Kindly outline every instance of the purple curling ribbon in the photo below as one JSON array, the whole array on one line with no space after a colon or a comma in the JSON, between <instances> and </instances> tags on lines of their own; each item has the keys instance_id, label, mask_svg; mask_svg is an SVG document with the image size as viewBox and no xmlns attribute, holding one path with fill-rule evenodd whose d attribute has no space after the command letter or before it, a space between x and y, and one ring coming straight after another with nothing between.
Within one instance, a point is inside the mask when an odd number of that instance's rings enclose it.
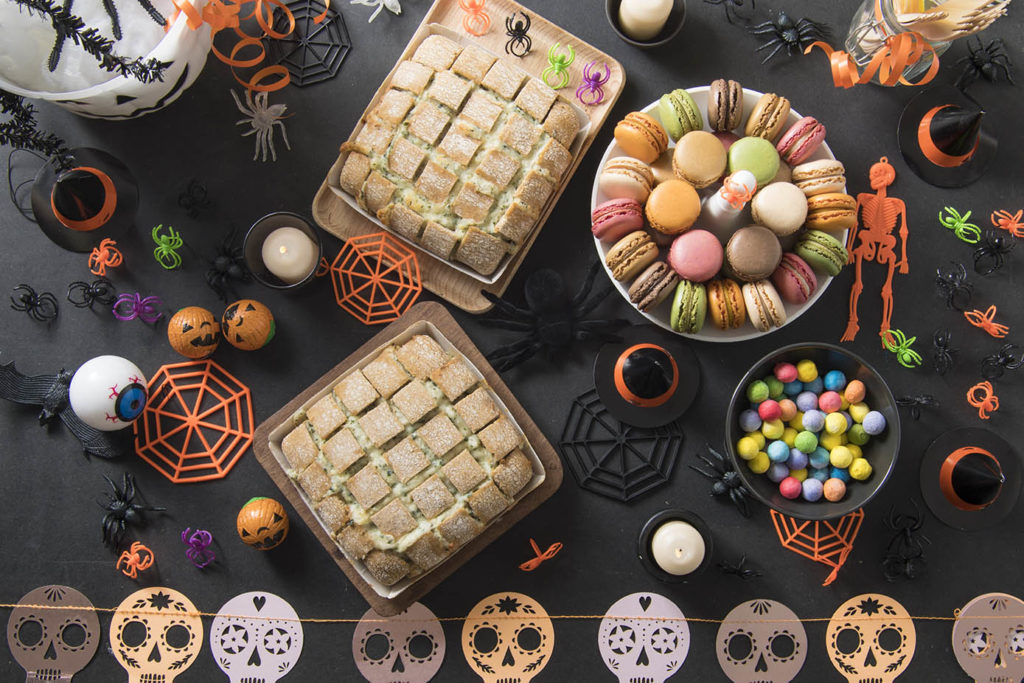
<instances>
[{"instance_id":1,"label":"purple curling ribbon","mask_svg":"<svg viewBox=\"0 0 1024 683\"><path fill-rule=\"evenodd\" d=\"M198 529L192 533L191 528L186 528L181 535L182 542L186 544L185 555L193 564L197 569L203 569L215 560L215 553L208 548L213 543L213 538L211 533L205 530Z\"/></svg>"},{"instance_id":2,"label":"purple curling ribbon","mask_svg":"<svg viewBox=\"0 0 1024 683\"><path fill-rule=\"evenodd\" d=\"M148 324L152 324L160 320L164 313L157 309L163 304L159 297L154 295L143 298L137 293L124 293L119 295L113 306L112 311L114 317L121 321L129 321L137 318Z\"/></svg>"},{"instance_id":3,"label":"purple curling ribbon","mask_svg":"<svg viewBox=\"0 0 1024 683\"><path fill-rule=\"evenodd\" d=\"M603 102L605 95L602 87L610 78L610 70L606 62L599 65L595 59L585 65L582 72L583 83L576 89L576 96L580 102L587 106L594 106ZM603 65L604 75L599 71Z\"/></svg>"}]
</instances>

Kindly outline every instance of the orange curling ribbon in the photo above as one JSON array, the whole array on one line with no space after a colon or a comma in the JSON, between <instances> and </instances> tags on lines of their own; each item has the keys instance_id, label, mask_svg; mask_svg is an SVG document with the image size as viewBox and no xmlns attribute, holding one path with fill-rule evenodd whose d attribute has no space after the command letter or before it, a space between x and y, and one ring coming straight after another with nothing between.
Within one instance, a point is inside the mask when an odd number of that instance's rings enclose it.
<instances>
[{"instance_id":1,"label":"orange curling ribbon","mask_svg":"<svg viewBox=\"0 0 1024 683\"><path fill-rule=\"evenodd\" d=\"M980 142L980 136L976 139L974 147L967 153L962 155L950 155L940 150L935 144L931 135L931 123L934 117L939 111L952 105L947 104L934 107L927 112L920 122L918 128L918 142L924 156L934 164L946 168L958 167L968 161L974 154Z\"/></svg>"},{"instance_id":2,"label":"orange curling ribbon","mask_svg":"<svg viewBox=\"0 0 1024 683\"><path fill-rule=\"evenodd\" d=\"M720 192L722 198L726 200L733 209L740 210L751 200L757 189L749 189L744 185L734 181L732 175L726 177Z\"/></svg>"},{"instance_id":3,"label":"orange curling ribbon","mask_svg":"<svg viewBox=\"0 0 1024 683\"><path fill-rule=\"evenodd\" d=\"M994 395L994 389L992 384L986 380L971 387L968 391L966 396L969 404L978 409L979 418L985 420L990 418L989 412L996 412L999 407L999 402L998 397Z\"/></svg>"},{"instance_id":4,"label":"orange curling ribbon","mask_svg":"<svg viewBox=\"0 0 1024 683\"><path fill-rule=\"evenodd\" d=\"M543 562L556 556L564 546L561 542L553 543L547 550L542 553L537 543L531 537L530 542L531 546L536 556L532 559L519 565L519 569L527 572L536 570Z\"/></svg>"},{"instance_id":5,"label":"orange curling ribbon","mask_svg":"<svg viewBox=\"0 0 1024 683\"><path fill-rule=\"evenodd\" d=\"M974 326L982 329L995 338L1003 338L1007 336L1009 330L1008 326L994 322L994 317L997 312L996 305L992 305L984 312L977 309L964 312L965 318Z\"/></svg>"},{"instance_id":6,"label":"orange curling ribbon","mask_svg":"<svg viewBox=\"0 0 1024 683\"><path fill-rule=\"evenodd\" d=\"M884 46L877 51L862 73L858 73L858 65L846 51L836 50L823 41L814 41L803 52L808 55L815 47L822 49L829 58L834 86L848 89L856 85L868 84L877 72L881 86L893 86L899 84L910 86L919 86L929 83L937 74L939 66L938 55L928 41L916 32L907 32L887 37ZM916 82L912 82L903 77L904 70L920 61L929 53L932 57L932 62L927 72Z\"/></svg>"}]
</instances>

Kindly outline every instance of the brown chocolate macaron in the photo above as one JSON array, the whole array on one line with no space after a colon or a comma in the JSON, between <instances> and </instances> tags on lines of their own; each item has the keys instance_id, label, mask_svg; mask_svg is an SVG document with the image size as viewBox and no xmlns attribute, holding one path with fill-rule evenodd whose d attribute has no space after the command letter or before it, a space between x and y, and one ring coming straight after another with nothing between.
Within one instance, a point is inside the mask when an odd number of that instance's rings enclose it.
<instances>
[{"instance_id":1,"label":"brown chocolate macaron","mask_svg":"<svg viewBox=\"0 0 1024 683\"><path fill-rule=\"evenodd\" d=\"M766 93L761 96L752 110L745 127L745 136L760 137L772 142L779 136L786 124L790 111L790 103L788 99L773 93Z\"/></svg>"},{"instance_id":2,"label":"brown chocolate macaron","mask_svg":"<svg viewBox=\"0 0 1024 683\"><path fill-rule=\"evenodd\" d=\"M628 290L630 300L640 311L645 312L657 306L673 292L679 280L678 275L663 261L657 261L648 267L634 282Z\"/></svg>"},{"instance_id":3,"label":"brown chocolate macaron","mask_svg":"<svg viewBox=\"0 0 1024 683\"><path fill-rule=\"evenodd\" d=\"M739 279L747 282L767 279L774 272L782 258L782 248L776 235L769 228L753 225L742 228L734 233L726 245L725 256L729 271Z\"/></svg>"},{"instance_id":4,"label":"brown chocolate macaron","mask_svg":"<svg viewBox=\"0 0 1024 683\"><path fill-rule=\"evenodd\" d=\"M725 132L735 130L741 125L743 110L743 93L741 85L737 81L722 79L717 79L709 86L707 111L709 125L713 131Z\"/></svg>"}]
</instances>

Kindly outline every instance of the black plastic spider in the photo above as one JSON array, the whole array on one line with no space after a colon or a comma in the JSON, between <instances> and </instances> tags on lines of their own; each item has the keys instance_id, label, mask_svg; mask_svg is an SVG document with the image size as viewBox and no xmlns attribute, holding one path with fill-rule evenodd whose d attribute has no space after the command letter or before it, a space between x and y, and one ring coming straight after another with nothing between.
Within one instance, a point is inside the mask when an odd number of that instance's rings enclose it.
<instances>
[{"instance_id":1,"label":"black plastic spider","mask_svg":"<svg viewBox=\"0 0 1024 683\"><path fill-rule=\"evenodd\" d=\"M1004 345L995 353L987 356L983 359L981 373L984 379L991 380L1001 377L1007 369L1011 370L1015 370L1024 365L1024 356L1021 355L1019 346L1015 344L1010 343Z\"/></svg>"},{"instance_id":2,"label":"black plastic spider","mask_svg":"<svg viewBox=\"0 0 1024 683\"><path fill-rule=\"evenodd\" d=\"M940 267L936 269L936 284L939 295L945 298L947 307L963 312L971 305L973 285L967 278L967 271L963 265L952 261L950 267L946 268Z\"/></svg>"},{"instance_id":3,"label":"black plastic spider","mask_svg":"<svg viewBox=\"0 0 1024 683\"><path fill-rule=\"evenodd\" d=\"M229 293L234 299L238 298L231 283L236 282L248 283L252 279L245 263L242 248L234 246L236 231L232 229L218 247L215 255L205 276L207 284L225 304L229 301Z\"/></svg>"},{"instance_id":4,"label":"black plastic spider","mask_svg":"<svg viewBox=\"0 0 1024 683\"><path fill-rule=\"evenodd\" d=\"M56 319L58 315L57 301L53 294L46 292L37 294L33 288L25 284L20 284L13 289L13 293L10 298L11 302L11 308L17 311L26 312L29 317L38 322L50 322Z\"/></svg>"},{"instance_id":5,"label":"black plastic spider","mask_svg":"<svg viewBox=\"0 0 1024 683\"><path fill-rule=\"evenodd\" d=\"M210 204L207 189L197 179L191 178L185 190L179 193L177 202L179 207L185 210L186 215L193 219L197 218L202 210L207 208Z\"/></svg>"},{"instance_id":6,"label":"black plastic spider","mask_svg":"<svg viewBox=\"0 0 1024 683\"><path fill-rule=\"evenodd\" d=\"M713 497L728 494L730 500L744 517L750 517L750 512L747 501L751 494L742 481L738 474L726 458L706 443L705 447L714 458L714 460L699 453L696 455L714 471L710 472L693 465L689 465L690 468L708 478L714 480L711 490Z\"/></svg>"},{"instance_id":7,"label":"black plastic spider","mask_svg":"<svg viewBox=\"0 0 1024 683\"><path fill-rule=\"evenodd\" d=\"M939 329L934 332L933 337L933 363L935 371L942 376L951 369L955 362L954 356L959 350L951 347L951 333L945 329Z\"/></svg>"},{"instance_id":8,"label":"black plastic spider","mask_svg":"<svg viewBox=\"0 0 1024 683\"><path fill-rule=\"evenodd\" d=\"M789 56L802 53L807 44L811 42L828 39L832 33L827 25L805 18L801 18L794 22L784 11L780 11L777 16L770 20L753 26L748 29L753 34L758 36L765 35L770 36L770 40L759 48L758 52L772 47L776 48L761 62L765 64L781 50L785 48Z\"/></svg>"},{"instance_id":9,"label":"black plastic spider","mask_svg":"<svg viewBox=\"0 0 1024 683\"><path fill-rule=\"evenodd\" d=\"M506 18L506 34L510 37L505 46L505 52L521 58L526 56L532 50L532 40L527 34L531 25L530 17L524 12L519 12L523 20L515 20L516 12Z\"/></svg>"},{"instance_id":10,"label":"black plastic spider","mask_svg":"<svg viewBox=\"0 0 1024 683\"><path fill-rule=\"evenodd\" d=\"M908 408L912 418L915 420L919 419L922 407L936 407L940 404L933 396L924 394L920 395L899 397L896 402L901 407Z\"/></svg>"},{"instance_id":11,"label":"black plastic spider","mask_svg":"<svg viewBox=\"0 0 1024 683\"><path fill-rule=\"evenodd\" d=\"M1012 63L1005 52L1002 39L994 39L987 44L983 44L980 37L975 36L976 45L967 41L969 54L955 63L966 65L955 83L956 88L964 91L980 77L990 82L997 82L1001 73L1009 83L1014 84L1012 76Z\"/></svg>"},{"instance_id":12,"label":"black plastic spider","mask_svg":"<svg viewBox=\"0 0 1024 683\"><path fill-rule=\"evenodd\" d=\"M104 475L114 494L106 493L108 499L106 503L97 503L107 511L102 520L103 538L104 545L115 548L119 545L128 525L136 524L144 527L146 523L144 512L163 512L166 508L146 505L134 502L136 497L142 498L141 494L136 487L134 477L126 471L123 476L123 481L121 489L108 477Z\"/></svg>"},{"instance_id":13,"label":"black plastic spider","mask_svg":"<svg viewBox=\"0 0 1024 683\"><path fill-rule=\"evenodd\" d=\"M924 549L923 544L931 541L919 532L923 526L924 520L915 499L910 499L915 511L913 515L895 513L895 506L891 507L885 525L896 532L886 547L882 562L885 578L891 582L901 576L911 580L923 575L925 568Z\"/></svg>"},{"instance_id":14,"label":"black plastic spider","mask_svg":"<svg viewBox=\"0 0 1024 683\"><path fill-rule=\"evenodd\" d=\"M485 291L484 295L496 308L485 320L490 326L527 333L525 338L490 352L486 357L499 372L510 369L535 355L538 351L545 350L549 358L578 341L596 340L607 342L616 340L615 331L629 324L627 320L620 319L604 320L587 320L583 319L611 292L613 286L609 283L592 292L593 282L602 265L596 261L590 269L580 290L570 299L561 275L551 269L541 269L531 274L525 284L524 291L527 308L519 308Z\"/></svg>"},{"instance_id":15,"label":"black plastic spider","mask_svg":"<svg viewBox=\"0 0 1024 683\"><path fill-rule=\"evenodd\" d=\"M992 274L1003 266L1007 255L1013 250L1015 243L1010 236L987 228L980 243L975 249L973 254L974 264L975 273L985 276Z\"/></svg>"},{"instance_id":16,"label":"black plastic spider","mask_svg":"<svg viewBox=\"0 0 1024 683\"><path fill-rule=\"evenodd\" d=\"M738 9L744 5L744 0L704 0L705 3L718 6L719 5L724 6L725 15L729 24L733 23L730 11L737 18L745 22L749 20L739 14ZM751 0L751 9L756 10L756 0Z\"/></svg>"},{"instance_id":17,"label":"black plastic spider","mask_svg":"<svg viewBox=\"0 0 1024 683\"><path fill-rule=\"evenodd\" d=\"M95 302L109 306L116 300L116 290L112 282L104 277L100 277L89 283L78 281L73 282L68 286L67 300L78 308L91 308Z\"/></svg>"},{"instance_id":18,"label":"black plastic spider","mask_svg":"<svg viewBox=\"0 0 1024 683\"><path fill-rule=\"evenodd\" d=\"M740 559L735 564L731 563L727 560L723 560L717 563L717 566L723 574L730 575L734 575L744 580L762 576L764 573L759 570L744 567L746 560L746 555L742 555Z\"/></svg>"}]
</instances>

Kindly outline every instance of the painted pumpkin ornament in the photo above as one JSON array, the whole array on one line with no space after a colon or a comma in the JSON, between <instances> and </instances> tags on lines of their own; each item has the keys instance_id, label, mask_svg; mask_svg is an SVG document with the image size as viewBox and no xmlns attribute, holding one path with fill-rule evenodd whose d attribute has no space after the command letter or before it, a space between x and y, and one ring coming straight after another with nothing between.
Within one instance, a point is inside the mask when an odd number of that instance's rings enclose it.
<instances>
[{"instance_id":1,"label":"painted pumpkin ornament","mask_svg":"<svg viewBox=\"0 0 1024 683\"><path fill-rule=\"evenodd\" d=\"M230 304L223 314L221 322L221 330L225 340L238 349L251 351L262 348L272 340L276 330L274 318L270 310L263 304L253 299L243 299Z\"/></svg>"},{"instance_id":2,"label":"painted pumpkin ornament","mask_svg":"<svg viewBox=\"0 0 1024 683\"><path fill-rule=\"evenodd\" d=\"M256 497L248 501L241 509L236 519L238 535L245 543L259 550L269 550L281 544L287 536L289 529L289 519L287 513L282 504L273 499L262 497Z\"/></svg>"},{"instance_id":3,"label":"painted pumpkin ornament","mask_svg":"<svg viewBox=\"0 0 1024 683\"><path fill-rule=\"evenodd\" d=\"M221 333L220 326L213 313L204 308L196 306L189 306L178 311L169 321L167 331L169 343L174 351L190 359L201 359L212 355L219 345Z\"/></svg>"}]
</instances>

